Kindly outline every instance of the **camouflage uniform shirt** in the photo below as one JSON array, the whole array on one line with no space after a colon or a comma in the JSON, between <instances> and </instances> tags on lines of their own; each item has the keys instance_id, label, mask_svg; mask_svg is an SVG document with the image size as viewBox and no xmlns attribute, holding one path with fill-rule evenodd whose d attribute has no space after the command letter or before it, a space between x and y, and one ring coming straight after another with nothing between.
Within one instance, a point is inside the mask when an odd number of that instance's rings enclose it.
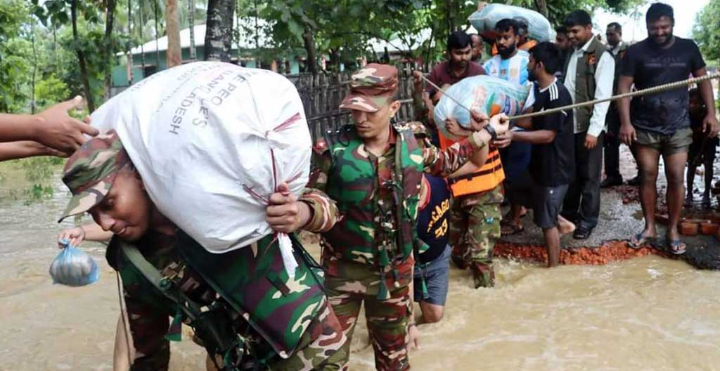
<instances>
[{"instance_id":1,"label":"camouflage uniform shirt","mask_svg":"<svg viewBox=\"0 0 720 371\"><path fill-rule=\"evenodd\" d=\"M387 185L392 183L396 170L396 144L403 131L411 130L422 158L416 158L422 171L433 175L446 177L464 164L475 151L484 147L484 143L477 143L472 136L443 151L432 145L427 138L425 128L419 123L414 122L392 128L389 143L381 156L376 156L366 150L362 140L350 125L316 142L313 160L314 169L309 186L325 192L337 205L340 215L333 215L330 209L319 208L323 204L316 201L312 220L306 228L321 232L323 267L328 277L337 277L360 283L362 292L372 295L380 293L380 278L385 280L386 287L403 287L411 281L414 261L411 256L404 253L390 231L398 230L396 215L398 206L412 216L413 224L408 226L416 241L417 196L413 201L405 199L398 205L393 188ZM388 246L391 269L383 265L381 253L382 246ZM419 178L416 186L418 191L421 183ZM310 189L308 193L317 192Z\"/></svg>"}]
</instances>

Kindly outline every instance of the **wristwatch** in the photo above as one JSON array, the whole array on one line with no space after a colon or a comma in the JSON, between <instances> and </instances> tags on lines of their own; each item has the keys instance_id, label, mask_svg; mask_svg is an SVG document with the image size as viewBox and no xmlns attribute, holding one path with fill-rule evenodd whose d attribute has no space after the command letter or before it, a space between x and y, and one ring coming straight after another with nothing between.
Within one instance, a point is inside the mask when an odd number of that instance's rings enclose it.
<instances>
[{"instance_id":1,"label":"wristwatch","mask_svg":"<svg viewBox=\"0 0 720 371\"><path fill-rule=\"evenodd\" d=\"M493 140L493 141L497 139L497 134L494 128L489 124L484 127L484 128L490 135L491 136L491 140Z\"/></svg>"}]
</instances>

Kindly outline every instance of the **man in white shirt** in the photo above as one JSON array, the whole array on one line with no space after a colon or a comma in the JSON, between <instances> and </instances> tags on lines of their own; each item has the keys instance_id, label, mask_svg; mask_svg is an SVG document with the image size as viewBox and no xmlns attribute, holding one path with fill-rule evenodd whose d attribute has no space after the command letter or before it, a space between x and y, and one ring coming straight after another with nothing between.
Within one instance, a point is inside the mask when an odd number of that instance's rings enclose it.
<instances>
[{"instance_id":1,"label":"man in white shirt","mask_svg":"<svg viewBox=\"0 0 720 371\"><path fill-rule=\"evenodd\" d=\"M575 179L570 188L565 199L562 215L569 220L575 222L577 227L573 235L575 239L583 240L588 238L597 224L600 207L600 184L602 165L602 133L605 129L605 119L609 106L607 102L588 107L574 109L575 156L576 168ZM568 36L574 48L566 61L564 84L576 103L606 98L612 96L615 67L614 57L607 51L606 47L593 36L591 16L585 11L576 9L567 16L564 23L568 30Z\"/></svg>"}]
</instances>

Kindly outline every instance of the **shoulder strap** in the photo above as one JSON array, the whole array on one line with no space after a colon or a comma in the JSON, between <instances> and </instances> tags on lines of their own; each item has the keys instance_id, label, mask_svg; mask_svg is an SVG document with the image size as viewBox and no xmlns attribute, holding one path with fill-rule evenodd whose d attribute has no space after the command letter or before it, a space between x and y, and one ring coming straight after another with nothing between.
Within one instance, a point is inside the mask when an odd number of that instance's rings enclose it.
<instances>
[{"instance_id":1,"label":"shoulder strap","mask_svg":"<svg viewBox=\"0 0 720 371\"><path fill-rule=\"evenodd\" d=\"M143 256L136 247L130 244L123 243L120 247L127 258L147 280L169 299L182 308L184 315L191 320L195 320L201 312L199 307L178 290L174 288L171 281L162 276L160 272L151 264Z\"/></svg>"}]
</instances>

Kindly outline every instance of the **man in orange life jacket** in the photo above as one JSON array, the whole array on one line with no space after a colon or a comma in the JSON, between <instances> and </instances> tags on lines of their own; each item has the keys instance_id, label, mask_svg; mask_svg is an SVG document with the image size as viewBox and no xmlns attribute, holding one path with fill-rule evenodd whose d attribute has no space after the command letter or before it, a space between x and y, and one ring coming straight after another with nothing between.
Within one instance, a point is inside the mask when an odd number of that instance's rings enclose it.
<instances>
[{"instance_id":1,"label":"man in orange life jacket","mask_svg":"<svg viewBox=\"0 0 720 371\"><path fill-rule=\"evenodd\" d=\"M450 244L452 248L451 258L456 265L462 269L469 267L473 275L475 288L494 286L494 273L492 259L492 254L496 239L501 236L501 214L500 205L504 198L502 184L505 178L498 149L491 145L485 164L476 164L470 161L457 171L448 179L453 195L453 200L450 218ZM448 119L446 126L451 134L463 138L473 132L461 128L454 119ZM439 133L441 148L446 148L456 143ZM491 116L497 113L491 111ZM480 128L470 128L475 131Z\"/></svg>"}]
</instances>

